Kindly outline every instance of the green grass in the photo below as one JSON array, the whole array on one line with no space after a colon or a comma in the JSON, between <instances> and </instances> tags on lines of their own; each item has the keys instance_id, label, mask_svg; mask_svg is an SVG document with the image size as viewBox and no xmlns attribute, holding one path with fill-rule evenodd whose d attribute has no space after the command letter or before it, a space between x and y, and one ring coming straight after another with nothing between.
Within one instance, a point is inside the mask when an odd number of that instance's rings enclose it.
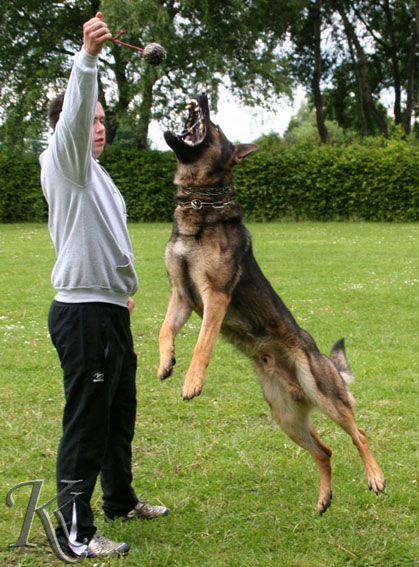
<instances>
[{"instance_id":1,"label":"green grass","mask_svg":"<svg viewBox=\"0 0 419 567\"><path fill-rule=\"evenodd\" d=\"M99 531L109 537L130 542L133 548L126 559L88 560L85 565L213 567L412 567L419 556L417 536L417 410L419 275L418 224L249 224L257 257L264 271L298 320L315 338L321 350L327 353L335 340L346 336L348 357L357 380L351 389L357 400L357 424L367 431L372 449L387 478L386 492L378 497L368 491L362 463L349 437L321 414L315 416L319 434L333 450L334 496L332 506L322 518L316 514L318 474L312 458L288 439L275 424L264 401L250 362L220 338L213 354L202 396L186 403L180 399L181 386L199 329L199 319L193 315L177 339L177 365L173 377L161 383L155 378L158 361L157 337L165 312L169 291L163 260L164 246L171 232L170 224L130 225L141 285L132 322L136 348L139 353L137 426L133 450L135 489L155 503L163 502L171 508L171 515L153 522L103 523L100 490L96 489L94 503ZM28 479L45 479L40 505L54 496L56 451L60 436L63 395L59 362L48 335L47 314L54 293L49 280L55 256L46 225L0 225L0 468L1 490L0 519L0 561L3 565L47 567L62 564L53 556L38 517L33 522L30 539L36 548L8 548L18 539L30 489L17 490L15 507L9 509L4 503L9 488Z\"/></svg>"}]
</instances>

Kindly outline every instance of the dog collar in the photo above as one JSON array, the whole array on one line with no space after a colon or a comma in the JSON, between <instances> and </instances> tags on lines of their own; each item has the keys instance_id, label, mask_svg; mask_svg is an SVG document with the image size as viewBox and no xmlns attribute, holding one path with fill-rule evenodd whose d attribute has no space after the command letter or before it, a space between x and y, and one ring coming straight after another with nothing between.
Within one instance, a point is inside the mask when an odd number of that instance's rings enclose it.
<instances>
[{"instance_id":1,"label":"dog collar","mask_svg":"<svg viewBox=\"0 0 419 567\"><path fill-rule=\"evenodd\" d=\"M179 202L178 205L185 209L190 209L199 210L205 207L211 207L215 209L220 209L234 202L233 200L226 201L222 201L210 202L202 201L199 199L193 199L189 202Z\"/></svg>"},{"instance_id":2,"label":"dog collar","mask_svg":"<svg viewBox=\"0 0 419 567\"><path fill-rule=\"evenodd\" d=\"M233 186L231 184L226 186L220 187L198 187L180 186L182 192L188 195L207 196L217 196L234 192Z\"/></svg>"},{"instance_id":3,"label":"dog collar","mask_svg":"<svg viewBox=\"0 0 419 567\"><path fill-rule=\"evenodd\" d=\"M176 195L175 198L179 206L186 209L190 209L199 210L206 207L210 207L216 209L220 209L234 202L231 199L226 201L222 200L202 200L198 197L212 198L211 197L234 196L236 192L231 184L223 187L198 187L180 186L183 195ZM194 196L194 198L187 202L188 196Z\"/></svg>"}]
</instances>

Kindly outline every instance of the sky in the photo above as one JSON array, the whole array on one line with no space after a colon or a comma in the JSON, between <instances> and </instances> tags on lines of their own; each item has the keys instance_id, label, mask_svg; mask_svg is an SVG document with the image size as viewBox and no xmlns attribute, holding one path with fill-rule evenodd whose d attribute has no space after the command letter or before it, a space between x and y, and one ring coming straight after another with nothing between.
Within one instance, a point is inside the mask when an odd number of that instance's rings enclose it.
<instances>
[{"instance_id":1,"label":"sky","mask_svg":"<svg viewBox=\"0 0 419 567\"><path fill-rule=\"evenodd\" d=\"M218 112L210 114L212 121L220 126L229 140L233 142L250 143L262 135L274 132L282 135L285 131L292 116L297 113L304 98L304 90L298 90L294 95L294 101L291 105L286 99L275 104L270 112L245 106L239 103L226 89L221 89L219 99ZM164 130L159 122L151 121L149 128L149 137L153 148L164 151L169 149L164 140L163 135ZM186 114L180 116L177 131L183 131L183 122Z\"/></svg>"}]
</instances>

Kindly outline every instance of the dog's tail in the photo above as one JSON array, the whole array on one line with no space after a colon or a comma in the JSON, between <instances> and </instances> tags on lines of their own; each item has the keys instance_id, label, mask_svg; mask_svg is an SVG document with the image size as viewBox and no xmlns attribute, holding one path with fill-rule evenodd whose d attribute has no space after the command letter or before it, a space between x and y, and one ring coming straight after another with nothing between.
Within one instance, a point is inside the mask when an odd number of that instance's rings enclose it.
<instances>
[{"instance_id":1,"label":"dog's tail","mask_svg":"<svg viewBox=\"0 0 419 567\"><path fill-rule=\"evenodd\" d=\"M342 377L342 378L347 386L353 382L355 378L352 373L347 360L345 350L345 340L346 339L342 338L334 344L331 351L330 358Z\"/></svg>"}]
</instances>

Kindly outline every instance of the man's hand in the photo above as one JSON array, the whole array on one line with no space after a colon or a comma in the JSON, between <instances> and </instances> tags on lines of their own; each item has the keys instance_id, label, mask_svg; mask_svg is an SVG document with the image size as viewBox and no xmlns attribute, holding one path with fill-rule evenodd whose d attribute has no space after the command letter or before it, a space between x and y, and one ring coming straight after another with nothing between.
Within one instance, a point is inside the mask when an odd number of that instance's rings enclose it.
<instances>
[{"instance_id":1,"label":"man's hand","mask_svg":"<svg viewBox=\"0 0 419 567\"><path fill-rule=\"evenodd\" d=\"M105 42L111 39L112 35L109 30L106 23L103 21L103 17L101 13L97 12L95 17L84 23L83 27L84 37L84 48L86 52L93 56L99 55Z\"/></svg>"},{"instance_id":2,"label":"man's hand","mask_svg":"<svg viewBox=\"0 0 419 567\"><path fill-rule=\"evenodd\" d=\"M129 297L127 307L130 315L131 315L133 311L135 306L135 302L132 297Z\"/></svg>"}]
</instances>

